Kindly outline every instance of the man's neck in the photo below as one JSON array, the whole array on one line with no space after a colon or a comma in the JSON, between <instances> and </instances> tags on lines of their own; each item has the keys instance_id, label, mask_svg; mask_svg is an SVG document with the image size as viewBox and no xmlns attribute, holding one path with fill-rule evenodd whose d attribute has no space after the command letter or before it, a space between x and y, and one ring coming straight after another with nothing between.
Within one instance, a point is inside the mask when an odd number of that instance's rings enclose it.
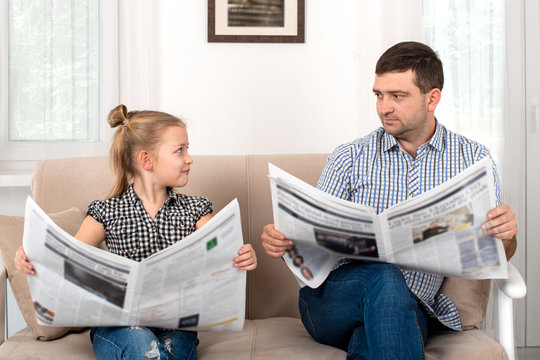
<instances>
[{"instance_id":1,"label":"man's neck","mask_svg":"<svg viewBox=\"0 0 540 360\"><path fill-rule=\"evenodd\" d=\"M406 152L414 158L416 158L418 148L424 144L430 141L435 133L436 129L436 123L434 119L433 120L432 125L424 131L413 135L409 137L400 137L396 139L401 149Z\"/></svg>"}]
</instances>

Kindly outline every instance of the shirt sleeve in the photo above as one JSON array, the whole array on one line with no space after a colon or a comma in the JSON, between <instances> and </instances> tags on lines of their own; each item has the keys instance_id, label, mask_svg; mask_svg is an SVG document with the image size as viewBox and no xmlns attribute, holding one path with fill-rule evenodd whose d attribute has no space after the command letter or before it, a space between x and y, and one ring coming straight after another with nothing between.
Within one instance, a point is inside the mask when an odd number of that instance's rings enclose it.
<instances>
[{"instance_id":1,"label":"shirt sleeve","mask_svg":"<svg viewBox=\"0 0 540 360\"><path fill-rule=\"evenodd\" d=\"M351 200L351 179L353 152L353 147L349 144L348 144L337 147L329 157L317 184L317 188L329 194L345 200Z\"/></svg>"},{"instance_id":2,"label":"shirt sleeve","mask_svg":"<svg viewBox=\"0 0 540 360\"><path fill-rule=\"evenodd\" d=\"M500 181L499 173L496 165L491 155L491 154L487 148L483 148L483 151L480 152L478 159L479 160L483 158L488 157L491 162L492 166L493 175L495 188L496 201L496 205L499 206L503 204L504 203L503 199L501 182Z\"/></svg>"},{"instance_id":3,"label":"shirt sleeve","mask_svg":"<svg viewBox=\"0 0 540 360\"><path fill-rule=\"evenodd\" d=\"M103 225L104 225L104 221L103 217L104 211L104 205L105 207L104 201L96 200L89 204L87 211L87 215L90 216Z\"/></svg>"},{"instance_id":4,"label":"shirt sleeve","mask_svg":"<svg viewBox=\"0 0 540 360\"><path fill-rule=\"evenodd\" d=\"M197 221L202 217L213 212L212 205L212 204L208 198L204 197L196 197L196 204L194 208L195 212L194 216L196 221Z\"/></svg>"}]
</instances>

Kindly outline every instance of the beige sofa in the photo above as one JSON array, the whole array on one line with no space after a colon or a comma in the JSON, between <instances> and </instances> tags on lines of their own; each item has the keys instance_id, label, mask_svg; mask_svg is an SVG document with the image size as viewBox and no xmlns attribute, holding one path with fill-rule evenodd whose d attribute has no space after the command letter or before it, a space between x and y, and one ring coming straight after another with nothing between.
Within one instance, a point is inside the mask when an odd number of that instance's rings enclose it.
<instances>
[{"instance_id":1,"label":"beige sofa","mask_svg":"<svg viewBox=\"0 0 540 360\"><path fill-rule=\"evenodd\" d=\"M271 206L266 165L271 162L314 185L324 165L326 155L320 154L297 155L195 156L188 186L182 189L185 193L207 196L213 203L216 212L234 198L238 199L241 210L244 241L252 243L258 253L259 267L247 275L246 318L244 331L235 333L199 333L200 343L198 350L199 359L345 359L346 352L314 342L301 325L297 308L298 284L282 260L266 257L260 243L260 236L263 225L272 222ZM37 325L31 306L26 279L13 268L12 257L21 241L23 218L0 215L0 249L5 266L0 266L0 276L4 282L8 276L19 306L28 326L11 337L0 346L0 359L94 359L87 328L74 333L75 329L42 327ZM93 199L102 198L112 183L107 158L95 157L41 161L35 168L32 186L34 200L61 226L71 233L75 232L84 216L87 204ZM507 352L497 341L478 329L484 316L491 282L446 279L442 290L456 302L466 331L441 333L429 340L426 350L426 359L507 359ZM508 323L503 326L506 338L503 342L513 358L512 300L499 290L499 301L502 319ZM498 282L501 288L514 297L523 296L524 285L519 274L511 267L513 280ZM0 286L0 306L4 308L4 286ZM4 328L4 313L0 317L2 333Z\"/></svg>"}]
</instances>

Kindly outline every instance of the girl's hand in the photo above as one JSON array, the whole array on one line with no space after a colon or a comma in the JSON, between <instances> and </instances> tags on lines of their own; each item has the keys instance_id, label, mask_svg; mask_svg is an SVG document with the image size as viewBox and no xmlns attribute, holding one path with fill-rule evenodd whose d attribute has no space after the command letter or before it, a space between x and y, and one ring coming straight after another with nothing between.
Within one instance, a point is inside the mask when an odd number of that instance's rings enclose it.
<instances>
[{"instance_id":1,"label":"girl's hand","mask_svg":"<svg viewBox=\"0 0 540 360\"><path fill-rule=\"evenodd\" d=\"M257 267L257 259L256 254L254 250L250 244L245 244L238 252L238 256L234 258L234 262L233 266L241 269L246 271L253 270Z\"/></svg>"},{"instance_id":2,"label":"girl's hand","mask_svg":"<svg viewBox=\"0 0 540 360\"><path fill-rule=\"evenodd\" d=\"M27 257L22 246L20 246L16 252L14 260L15 265L18 270L28 275L34 275L37 273L36 272L32 264L29 262Z\"/></svg>"}]
</instances>

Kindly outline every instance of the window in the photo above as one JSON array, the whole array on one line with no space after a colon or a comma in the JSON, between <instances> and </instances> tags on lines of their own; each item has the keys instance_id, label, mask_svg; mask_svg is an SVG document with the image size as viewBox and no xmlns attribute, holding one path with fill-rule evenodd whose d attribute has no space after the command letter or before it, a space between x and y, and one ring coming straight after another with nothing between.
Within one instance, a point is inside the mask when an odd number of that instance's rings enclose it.
<instances>
[{"instance_id":1,"label":"window","mask_svg":"<svg viewBox=\"0 0 540 360\"><path fill-rule=\"evenodd\" d=\"M44 158L99 155L106 152L106 144L109 134L104 126L107 110L115 106L118 98L117 71L117 3L113 1L85 0L72 1L54 0L9 0L1 4L0 55L0 131L0 147L4 155L0 165L0 170L24 167L31 168L34 162Z\"/></svg>"},{"instance_id":2,"label":"window","mask_svg":"<svg viewBox=\"0 0 540 360\"><path fill-rule=\"evenodd\" d=\"M488 147L499 165L502 166L504 122L506 91L505 26L505 0L472 1L466 0L424 0L424 36L426 43L437 51L443 63L445 78L442 100L437 109L437 115L443 124L450 129L480 142Z\"/></svg>"}]
</instances>

